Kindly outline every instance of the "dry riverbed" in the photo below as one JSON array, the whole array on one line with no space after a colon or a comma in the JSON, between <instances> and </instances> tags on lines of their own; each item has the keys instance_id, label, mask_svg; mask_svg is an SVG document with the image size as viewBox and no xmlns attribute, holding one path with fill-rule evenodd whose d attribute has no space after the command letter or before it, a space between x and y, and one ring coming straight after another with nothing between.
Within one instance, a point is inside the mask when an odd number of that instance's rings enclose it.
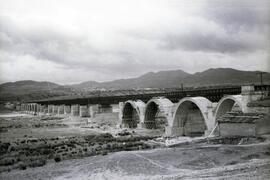
<instances>
[{"instance_id":1,"label":"dry riverbed","mask_svg":"<svg viewBox=\"0 0 270 180\"><path fill-rule=\"evenodd\" d=\"M208 139L196 138L181 138L169 140L161 137L162 132L155 130L147 130L141 129L129 130L125 130L117 128L117 114L111 113L97 115L97 117L93 119L63 116L40 116L24 115L16 113L0 115L0 179L113 179L268 179L270 176L270 141L266 138L212 138ZM176 142L169 147L164 146L172 141Z\"/></svg>"},{"instance_id":2,"label":"dry riverbed","mask_svg":"<svg viewBox=\"0 0 270 180\"><path fill-rule=\"evenodd\" d=\"M124 151L129 151L143 149L154 148L155 145L152 145L147 141L156 137L155 135L138 135L135 131L119 130L121 129L116 130L116 123L108 121L102 120L98 123L89 121L89 119L73 118L65 116L34 116L24 115L18 116L13 115L0 117L0 130L1 136L0 141L0 172L6 172L15 169L19 169L24 170L30 167L36 167L45 165L50 160L57 162L68 159L99 155L106 155L111 152ZM114 126L114 136L106 131L108 127L112 128Z\"/></svg>"}]
</instances>

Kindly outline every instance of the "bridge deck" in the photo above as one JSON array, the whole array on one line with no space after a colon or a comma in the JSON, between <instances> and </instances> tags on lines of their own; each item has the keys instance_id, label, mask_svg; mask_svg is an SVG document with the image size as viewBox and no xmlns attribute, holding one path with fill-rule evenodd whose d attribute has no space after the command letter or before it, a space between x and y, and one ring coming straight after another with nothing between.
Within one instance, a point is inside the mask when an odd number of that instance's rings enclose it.
<instances>
[{"instance_id":1,"label":"bridge deck","mask_svg":"<svg viewBox=\"0 0 270 180\"><path fill-rule=\"evenodd\" d=\"M241 93L241 86L232 87L222 87L205 89L205 88L189 90L177 90L157 92L150 92L143 93L139 91L135 94L133 90L133 93L121 94L112 95L104 94L89 95L81 96L65 97L61 97L49 99L31 101L31 103L48 104L79 104L83 105L90 104L115 104L129 100L141 100L145 102L149 100L154 97L165 97L169 99L173 102L177 102L181 99L185 97L191 97L200 96L205 97L211 101L216 102L220 100L224 95L235 95ZM270 85L255 85L255 91L259 91L263 90L270 91Z\"/></svg>"}]
</instances>

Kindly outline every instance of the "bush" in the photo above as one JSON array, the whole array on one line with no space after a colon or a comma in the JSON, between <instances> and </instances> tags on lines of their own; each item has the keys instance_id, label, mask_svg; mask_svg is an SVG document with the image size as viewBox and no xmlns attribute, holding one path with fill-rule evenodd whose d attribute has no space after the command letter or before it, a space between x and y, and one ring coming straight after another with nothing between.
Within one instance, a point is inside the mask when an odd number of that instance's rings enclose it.
<instances>
[{"instance_id":1,"label":"bush","mask_svg":"<svg viewBox=\"0 0 270 180\"><path fill-rule=\"evenodd\" d=\"M37 160L30 163L32 164L28 165L31 167L37 167L44 166L46 164L46 160L42 159Z\"/></svg>"},{"instance_id":2,"label":"bush","mask_svg":"<svg viewBox=\"0 0 270 180\"><path fill-rule=\"evenodd\" d=\"M103 150L101 154L104 156L108 154L108 152L104 150L104 152Z\"/></svg>"},{"instance_id":3,"label":"bush","mask_svg":"<svg viewBox=\"0 0 270 180\"><path fill-rule=\"evenodd\" d=\"M21 164L19 167L20 170L26 170L27 168L25 164Z\"/></svg>"},{"instance_id":4,"label":"bush","mask_svg":"<svg viewBox=\"0 0 270 180\"><path fill-rule=\"evenodd\" d=\"M10 157L5 157L7 158L1 159L0 164L1 165L8 166L9 165L13 165L15 162L14 158Z\"/></svg>"},{"instance_id":5,"label":"bush","mask_svg":"<svg viewBox=\"0 0 270 180\"><path fill-rule=\"evenodd\" d=\"M55 162L60 162L61 161L61 157L59 156L57 156L54 158Z\"/></svg>"}]
</instances>

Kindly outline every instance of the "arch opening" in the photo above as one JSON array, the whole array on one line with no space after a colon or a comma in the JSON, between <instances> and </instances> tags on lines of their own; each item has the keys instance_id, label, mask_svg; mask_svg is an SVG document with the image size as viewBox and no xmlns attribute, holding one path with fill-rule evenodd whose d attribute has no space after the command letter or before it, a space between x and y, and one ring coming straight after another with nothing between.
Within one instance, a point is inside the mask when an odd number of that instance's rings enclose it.
<instances>
[{"instance_id":1,"label":"arch opening","mask_svg":"<svg viewBox=\"0 0 270 180\"><path fill-rule=\"evenodd\" d=\"M193 102L189 101L184 101L186 102L181 103L176 111L174 121L174 126L179 127L180 127L183 129L182 134L184 136L189 136L193 137L198 136L203 136L207 127L202 113L199 107Z\"/></svg>"},{"instance_id":2,"label":"arch opening","mask_svg":"<svg viewBox=\"0 0 270 180\"><path fill-rule=\"evenodd\" d=\"M216 120L225 114L231 111L236 111L240 112L238 111L242 112L240 105L233 99L225 99L225 100L221 102L217 109L216 116L215 120L216 118Z\"/></svg>"},{"instance_id":3,"label":"arch opening","mask_svg":"<svg viewBox=\"0 0 270 180\"><path fill-rule=\"evenodd\" d=\"M145 122L145 127L148 129L164 129L165 131L166 119L166 118L160 110L159 105L154 102L152 102L147 106L145 114L145 119L144 124Z\"/></svg>"},{"instance_id":4,"label":"arch opening","mask_svg":"<svg viewBox=\"0 0 270 180\"><path fill-rule=\"evenodd\" d=\"M136 128L138 123L139 123L140 119L139 120L139 115L137 111L131 104L132 103L126 103L123 110L123 123L125 127L132 128Z\"/></svg>"}]
</instances>

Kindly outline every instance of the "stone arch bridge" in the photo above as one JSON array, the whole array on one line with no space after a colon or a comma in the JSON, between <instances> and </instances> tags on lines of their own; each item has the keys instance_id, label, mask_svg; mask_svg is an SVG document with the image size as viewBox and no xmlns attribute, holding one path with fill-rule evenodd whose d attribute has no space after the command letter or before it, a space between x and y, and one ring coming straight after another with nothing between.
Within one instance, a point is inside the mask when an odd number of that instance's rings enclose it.
<instances>
[{"instance_id":1,"label":"stone arch bridge","mask_svg":"<svg viewBox=\"0 0 270 180\"><path fill-rule=\"evenodd\" d=\"M235 109L244 113L247 113L253 111L248 107L248 103L262 98L269 95L270 88L269 84L264 86L241 86L240 91L236 88L232 89L212 89L208 91L202 90L186 92L171 92L166 94L136 95L121 97L108 97L110 103L120 103L116 105L101 105L103 100L98 101L95 96L90 106L89 103L90 99L85 99L80 101L61 99L53 104L52 100L49 105L46 101L37 101L21 104L21 110L30 113L36 114L42 112L42 113L57 114L70 114L74 116L89 117L94 117L95 114L109 111L115 107L118 107L119 117L119 125L126 128L141 128L154 129L158 128L163 129L166 136L195 136L208 135L214 128L219 117L230 111ZM222 93L217 95L218 92ZM213 101L214 98L218 99Z\"/></svg>"}]
</instances>

